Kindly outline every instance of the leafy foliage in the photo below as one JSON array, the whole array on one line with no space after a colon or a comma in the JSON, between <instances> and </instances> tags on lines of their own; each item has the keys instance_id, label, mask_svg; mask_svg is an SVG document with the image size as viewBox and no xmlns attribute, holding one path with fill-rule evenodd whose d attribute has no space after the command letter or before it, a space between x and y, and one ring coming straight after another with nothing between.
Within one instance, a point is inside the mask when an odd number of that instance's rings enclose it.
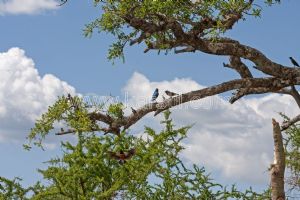
<instances>
[{"instance_id":1,"label":"leafy foliage","mask_svg":"<svg viewBox=\"0 0 300 200\"><path fill-rule=\"evenodd\" d=\"M24 188L22 186L19 181L23 180L19 178L15 178L12 180L7 179L3 177L0 177L0 199L3 200L14 199L18 199L27 200L31 198L27 197L29 193L37 194L45 188L38 182L33 186L32 187Z\"/></svg>"},{"instance_id":2,"label":"leafy foliage","mask_svg":"<svg viewBox=\"0 0 300 200\"><path fill-rule=\"evenodd\" d=\"M116 119L121 119L123 117L124 113L123 111L124 107L122 103L118 103L114 104L111 104L108 109L108 115L115 118Z\"/></svg>"},{"instance_id":3,"label":"leafy foliage","mask_svg":"<svg viewBox=\"0 0 300 200\"><path fill-rule=\"evenodd\" d=\"M77 132L90 132L93 128L97 128L99 126L95 122L91 121L88 115L88 105L80 98L76 96L75 97L67 96L69 97L63 96L58 98L58 100L51 106L49 106L48 111L43 114L40 119L36 121L34 128L32 128L30 133L28 136L29 144L24 145L25 149L31 149L30 143L35 142L32 144L42 147L41 142L50 131L54 129L55 123L61 123L73 129Z\"/></svg>"},{"instance_id":4,"label":"leafy foliage","mask_svg":"<svg viewBox=\"0 0 300 200\"><path fill-rule=\"evenodd\" d=\"M208 18L212 19L216 21L215 25L205 31L205 33L200 37L207 38L217 37L221 34L225 33L227 30L221 22L228 14L240 12L240 11L246 9L243 14L250 15L257 17L261 15L262 7L256 4L250 6L248 5L249 1L243 0L160 0L102 0L94 0L94 4L102 7L103 12L100 17L96 19L92 22L86 25L84 32L85 36L91 36L94 29L112 34L116 37L116 42L112 44L108 54L108 59L112 60L116 58L122 58L124 61L124 48L129 42L137 37L141 32L133 27L124 19L129 14L134 16L139 19L143 19L147 22L160 25L162 18L173 20L179 23L186 32L191 31L199 21ZM145 37L145 44L159 41L160 46L159 49L168 51L170 48L167 44L160 41L171 41L176 40L173 32L168 30L155 32L149 31ZM279 0L266 0L265 3L269 5L280 2Z\"/></svg>"},{"instance_id":5,"label":"leafy foliage","mask_svg":"<svg viewBox=\"0 0 300 200\"><path fill-rule=\"evenodd\" d=\"M237 190L235 186L229 189L213 182L205 172L204 168L200 168L196 165L190 166L186 166L180 158L179 154L183 149L182 142L186 137L190 126L182 127L176 129L170 117L170 111L164 113L165 119L161 122L164 126L164 129L158 133L150 127L145 127L145 135L148 137L137 137L124 132L120 136L110 135L99 135L95 133L78 133L78 143L74 145L68 142L62 143L62 149L64 153L61 158L54 158L47 162L49 166L44 170L39 170L48 184L43 186L38 183L33 187L24 190L17 181L10 181L6 179L1 179L1 189L6 192L2 194L8 199L17 198L43 200L61 199L65 200L72 199L116 199L120 198L125 199L233 199L265 199L266 195L260 195L254 192L250 189L243 193ZM122 165L108 154L109 151L116 152L123 151L125 152L134 147L136 153ZM29 195L29 191L33 191L32 197L24 197ZM7 189L3 189L2 183L5 183Z\"/></svg>"}]
</instances>

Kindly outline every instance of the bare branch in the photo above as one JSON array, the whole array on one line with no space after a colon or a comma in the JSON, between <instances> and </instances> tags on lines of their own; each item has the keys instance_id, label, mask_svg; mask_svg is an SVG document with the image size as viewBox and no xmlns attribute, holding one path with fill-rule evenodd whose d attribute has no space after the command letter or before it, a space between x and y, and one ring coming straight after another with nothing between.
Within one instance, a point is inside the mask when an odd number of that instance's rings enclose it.
<instances>
[{"instance_id":1,"label":"bare branch","mask_svg":"<svg viewBox=\"0 0 300 200\"><path fill-rule=\"evenodd\" d=\"M226 67L236 70L240 75L243 78L251 78L253 77L250 71L247 66L243 63L239 57L231 56L230 57L230 64L227 64L223 63L223 66Z\"/></svg>"},{"instance_id":2,"label":"bare branch","mask_svg":"<svg viewBox=\"0 0 300 200\"><path fill-rule=\"evenodd\" d=\"M289 127L293 125L299 121L300 121L300 115L299 115L295 117L286 122L284 122L281 126L281 131L287 130Z\"/></svg>"},{"instance_id":3,"label":"bare branch","mask_svg":"<svg viewBox=\"0 0 300 200\"><path fill-rule=\"evenodd\" d=\"M92 128L88 130L83 130L69 129L65 131L60 131L62 132L55 133L55 135L60 135L73 134L79 131L84 132L95 132L100 131L105 133L103 134L112 133L119 136L120 132L120 130L121 129L117 128L111 126L107 128L99 128L101 127L96 128Z\"/></svg>"},{"instance_id":4,"label":"bare branch","mask_svg":"<svg viewBox=\"0 0 300 200\"><path fill-rule=\"evenodd\" d=\"M294 85L292 85L291 88L291 97L292 95L295 100L299 108L300 108L300 96Z\"/></svg>"},{"instance_id":5,"label":"bare branch","mask_svg":"<svg viewBox=\"0 0 300 200\"><path fill-rule=\"evenodd\" d=\"M281 89L279 88L269 88L263 87L260 87L256 88L243 88L237 91L239 92L233 94L235 95L228 101L232 104L241 98L247 95L254 94L262 94L270 92L275 92Z\"/></svg>"},{"instance_id":6,"label":"bare branch","mask_svg":"<svg viewBox=\"0 0 300 200\"><path fill-rule=\"evenodd\" d=\"M258 88L244 88L237 91L239 92L235 93L234 92L234 96L228 101L231 103L233 103L244 96L251 94L262 94L272 92L272 93L287 94L293 96L295 100L299 107L300 107L300 96L299 94L293 85L290 87L293 89L281 88L281 90L279 86L279 88L273 87L275 88L266 88L262 87Z\"/></svg>"}]
</instances>

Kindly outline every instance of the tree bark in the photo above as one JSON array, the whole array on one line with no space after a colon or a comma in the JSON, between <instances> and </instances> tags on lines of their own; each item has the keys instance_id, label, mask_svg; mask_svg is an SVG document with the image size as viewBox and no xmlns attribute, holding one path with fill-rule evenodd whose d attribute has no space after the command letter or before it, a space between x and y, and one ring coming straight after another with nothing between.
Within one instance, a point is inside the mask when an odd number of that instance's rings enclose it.
<instances>
[{"instance_id":1,"label":"tree bark","mask_svg":"<svg viewBox=\"0 0 300 200\"><path fill-rule=\"evenodd\" d=\"M284 200L285 198L284 183L285 163L285 154L283 145L283 141L279 123L274 120L276 119L272 119L273 129L274 150L274 162L275 163L271 164L270 170L271 180L271 199L274 200Z\"/></svg>"}]
</instances>

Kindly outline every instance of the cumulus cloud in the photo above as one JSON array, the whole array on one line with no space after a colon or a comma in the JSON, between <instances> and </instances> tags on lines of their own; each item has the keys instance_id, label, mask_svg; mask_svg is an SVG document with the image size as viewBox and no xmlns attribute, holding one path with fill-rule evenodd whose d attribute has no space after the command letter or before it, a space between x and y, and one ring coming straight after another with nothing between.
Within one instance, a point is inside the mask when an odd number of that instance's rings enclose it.
<instances>
[{"instance_id":1,"label":"cumulus cloud","mask_svg":"<svg viewBox=\"0 0 300 200\"><path fill-rule=\"evenodd\" d=\"M236 182L243 182L249 184L268 184L269 180L267 169L272 162L273 158L273 147L271 117L281 121L278 112L283 112L289 114L289 116L295 116L298 112L296 105L291 97L277 94L271 94L260 97L256 97L244 98L232 105L222 96L209 97L192 103L187 103L181 106L171 109L173 118L177 126L184 125L195 124L190 131L187 139L184 143L185 149L182 154L183 158L189 162L198 164L205 167L210 171L215 172L219 172L224 179ZM190 79L175 79L171 81L152 82L143 75L135 72L124 88L124 92L128 95L128 103L137 107L144 103L140 100L150 99L151 95L155 88L159 88L161 95L165 89L180 93L203 88L203 86ZM154 119L152 115L148 115L143 122L138 123L135 127L140 134L143 128L142 125L146 124L151 126L161 119L161 116Z\"/></svg>"},{"instance_id":2,"label":"cumulus cloud","mask_svg":"<svg viewBox=\"0 0 300 200\"><path fill-rule=\"evenodd\" d=\"M1 0L0 3L0 13L1 15L8 14L34 14L38 13L42 11L49 10L57 9L58 7L58 2L55 0Z\"/></svg>"},{"instance_id":3,"label":"cumulus cloud","mask_svg":"<svg viewBox=\"0 0 300 200\"><path fill-rule=\"evenodd\" d=\"M70 93L75 95L75 89L63 81L51 74L47 74L41 77L38 72L32 59L28 58L25 54L25 51L19 48L11 48L6 52L0 53L0 130L0 142L15 141L23 141L27 135L34 122L42 113L46 111L48 106L54 103L54 102L59 95Z\"/></svg>"}]
</instances>

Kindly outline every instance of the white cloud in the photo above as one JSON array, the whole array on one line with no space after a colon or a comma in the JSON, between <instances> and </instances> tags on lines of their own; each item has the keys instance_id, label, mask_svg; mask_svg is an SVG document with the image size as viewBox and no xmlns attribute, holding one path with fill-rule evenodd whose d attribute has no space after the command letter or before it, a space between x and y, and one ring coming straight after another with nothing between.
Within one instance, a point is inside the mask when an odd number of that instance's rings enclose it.
<instances>
[{"instance_id":1,"label":"white cloud","mask_svg":"<svg viewBox=\"0 0 300 200\"><path fill-rule=\"evenodd\" d=\"M190 162L204 166L211 172L219 172L224 179L236 182L243 182L249 184L269 184L269 178L267 169L272 162L273 156L273 147L271 117L281 121L278 112L284 112L294 117L299 112L298 108L291 97L275 94L271 94L261 97L253 97L241 100L232 105L230 104L220 96L209 97L193 103L189 103L172 109L173 114L172 117L175 121L175 125L186 125L195 123L194 127L190 130L188 138L184 143L186 148L181 155ZM124 92L128 94L129 104L137 107L144 103L140 99L145 99L149 100L155 88L159 88L161 96L166 89L176 92L185 92L202 88L202 86L190 79L175 79L171 81L153 82L149 81L145 76L139 73L135 73L124 88ZM154 121L153 115L148 115L143 122L139 122L135 127L139 133L143 130L142 125L152 126L160 120L161 116L157 117Z\"/></svg>"},{"instance_id":2,"label":"white cloud","mask_svg":"<svg viewBox=\"0 0 300 200\"><path fill-rule=\"evenodd\" d=\"M41 11L57 9L58 7L58 2L55 0L0 0L0 15L9 14L33 14L40 13Z\"/></svg>"},{"instance_id":3,"label":"white cloud","mask_svg":"<svg viewBox=\"0 0 300 200\"><path fill-rule=\"evenodd\" d=\"M23 141L29 132L30 128L32 128L35 120L45 111L49 105L53 104L57 97L57 96L68 93L75 94L75 89L65 82L50 74L46 74L42 78L39 74L32 59L26 57L24 50L17 48L11 48L6 52L0 53L0 130L0 142L14 141L16 142Z\"/></svg>"}]
</instances>

